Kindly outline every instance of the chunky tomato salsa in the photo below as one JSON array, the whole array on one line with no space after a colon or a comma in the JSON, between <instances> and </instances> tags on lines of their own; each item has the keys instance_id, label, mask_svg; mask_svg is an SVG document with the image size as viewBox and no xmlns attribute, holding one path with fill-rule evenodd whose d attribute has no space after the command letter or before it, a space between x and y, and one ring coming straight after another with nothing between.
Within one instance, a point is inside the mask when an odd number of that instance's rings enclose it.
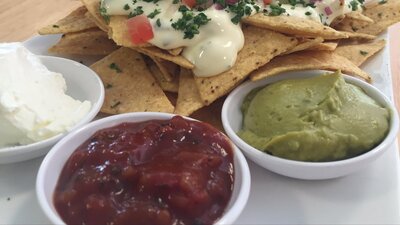
<instances>
[{"instance_id":1,"label":"chunky tomato salsa","mask_svg":"<svg viewBox=\"0 0 400 225\"><path fill-rule=\"evenodd\" d=\"M200 122L187 120L176 115L170 120L153 120L135 123L125 123L98 131L75 151L68 160L63 169L57 184L54 196L54 204L59 214L67 224L169 224L211 224L221 216L230 199L233 187L234 172L233 163L233 151L229 141L222 133L209 125Z\"/></svg>"}]
</instances>

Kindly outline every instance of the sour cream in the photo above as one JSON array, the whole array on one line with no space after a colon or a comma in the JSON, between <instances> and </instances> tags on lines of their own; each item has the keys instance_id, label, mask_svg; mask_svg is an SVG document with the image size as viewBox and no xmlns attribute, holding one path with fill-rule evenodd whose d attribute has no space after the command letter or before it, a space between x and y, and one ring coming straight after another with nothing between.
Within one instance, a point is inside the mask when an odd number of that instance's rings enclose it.
<instances>
[{"instance_id":1,"label":"sour cream","mask_svg":"<svg viewBox=\"0 0 400 225\"><path fill-rule=\"evenodd\" d=\"M46 139L68 130L83 118L88 112L92 104L87 101L82 102L74 99L64 93L67 87L64 79L61 74L49 71L41 62L39 58L31 53L23 46L19 43L5 43L0 45L0 69L1 73L0 78L0 148L28 144Z\"/></svg>"}]
</instances>

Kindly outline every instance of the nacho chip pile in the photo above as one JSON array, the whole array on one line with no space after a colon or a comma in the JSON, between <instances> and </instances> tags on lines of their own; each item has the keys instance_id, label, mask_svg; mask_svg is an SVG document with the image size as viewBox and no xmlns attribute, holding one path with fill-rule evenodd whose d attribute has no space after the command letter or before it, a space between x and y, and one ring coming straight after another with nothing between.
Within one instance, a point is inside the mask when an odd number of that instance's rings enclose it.
<instances>
[{"instance_id":1,"label":"nacho chip pile","mask_svg":"<svg viewBox=\"0 0 400 225\"><path fill-rule=\"evenodd\" d=\"M318 69L335 71L339 70L370 82L372 77L358 67L385 46L385 40L377 40L377 36L389 26L400 21L400 0L389 0L368 6L363 12L352 12L338 19L329 27L315 21L282 15L278 16L266 16L261 13L243 19L242 28L245 39L244 47L238 54L236 63L231 69L213 77L195 77L192 72L194 65L181 55L182 48L167 50L161 49L150 44L134 45L130 40L127 29L125 16L111 16L107 22L99 12L100 0L82 0L83 5L59 21L39 30L39 34L63 34L61 40L49 49L52 53L74 55L97 55L103 58L90 66L100 75L106 89L106 99L101 111L108 114L114 114L139 111L151 111L175 113L208 121L221 128L219 114L224 97L233 89L247 79L256 80L288 71Z\"/></svg>"}]
</instances>

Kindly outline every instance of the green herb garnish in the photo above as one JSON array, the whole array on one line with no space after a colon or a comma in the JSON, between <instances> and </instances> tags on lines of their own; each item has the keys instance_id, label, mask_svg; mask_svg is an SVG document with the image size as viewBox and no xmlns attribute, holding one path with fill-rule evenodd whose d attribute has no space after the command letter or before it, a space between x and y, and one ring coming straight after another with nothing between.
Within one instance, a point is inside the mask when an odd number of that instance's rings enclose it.
<instances>
[{"instance_id":1,"label":"green herb garnish","mask_svg":"<svg viewBox=\"0 0 400 225\"><path fill-rule=\"evenodd\" d=\"M161 22L159 18L156 20L156 25L159 27L161 27Z\"/></svg>"},{"instance_id":2,"label":"green herb garnish","mask_svg":"<svg viewBox=\"0 0 400 225\"><path fill-rule=\"evenodd\" d=\"M356 11L358 8L359 2L357 0L353 0L348 4L350 4L352 11Z\"/></svg>"},{"instance_id":3,"label":"green herb garnish","mask_svg":"<svg viewBox=\"0 0 400 225\"><path fill-rule=\"evenodd\" d=\"M380 0L379 3L379 4L383 4L387 3L387 0Z\"/></svg>"},{"instance_id":4,"label":"green herb garnish","mask_svg":"<svg viewBox=\"0 0 400 225\"><path fill-rule=\"evenodd\" d=\"M110 69L114 70L118 73L121 73L122 71L116 63L111 63L109 66Z\"/></svg>"},{"instance_id":5,"label":"green herb garnish","mask_svg":"<svg viewBox=\"0 0 400 225\"><path fill-rule=\"evenodd\" d=\"M52 27L55 28L59 28L59 26L54 24Z\"/></svg>"},{"instance_id":6,"label":"green herb garnish","mask_svg":"<svg viewBox=\"0 0 400 225\"><path fill-rule=\"evenodd\" d=\"M240 1L236 3L228 6L230 12L234 13L236 15L232 18L231 19L232 23L237 24L238 24L245 15L249 16L252 12L252 8L248 5L246 1Z\"/></svg>"},{"instance_id":7,"label":"green herb garnish","mask_svg":"<svg viewBox=\"0 0 400 225\"><path fill-rule=\"evenodd\" d=\"M310 16L312 13L308 11L304 13L306 14L304 15Z\"/></svg>"},{"instance_id":8,"label":"green herb garnish","mask_svg":"<svg viewBox=\"0 0 400 225\"><path fill-rule=\"evenodd\" d=\"M157 9L154 10L154 11L147 16L148 17L152 19L157 15L161 13L161 11Z\"/></svg>"},{"instance_id":9,"label":"green herb garnish","mask_svg":"<svg viewBox=\"0 0 400 225\"><path fill-rule=\"evenodd\" d=\"M368 54L368 52L361 50L360 49L360 54L364 56Z\"/></svg>"},{"instance_id":10,"label":"green herb garnish","mask_svg":"<svg viewBox=\"0 0 400 225\"><path fill-rule=\"evenodd\" d=\"M100 7L100 8L99 10L101 15L107 24L110 22L110 18L108 14L107 13L107 9L104 7Z\"/></svg>"},{"instance_id":11,"label":"green herb garnish","mask_svg":"<svg viewBox=\"0 0 400 225\"><path fill-rule=\"evenodd\" d=\"M281 15L281 14L286 12L286 10L279 5L276 4L272 4L270 5L271 11L268 15L271 16L277 16Z\"/></svg>"},{"instance_id":12,"label":"green herb garnish","mask_svg":"<svg viewBox=\"0 0 400 225\"><path fill-rule=\"evenodd\" d=\"M129 10L130 8L131 7L127 4L125 4L123 9L125 10Z\"/></svg>"},{"instance_id":13,"label":"green herb garnish","mask_svg":"<svg viewBox=\"0 0 400 225\"><path fill-rule=\"evenodd\" d=\"M179 6L179 10L182 14L182 17L175 22L170 25L176 30L180 30L184 32L184 39L191 39L195 36L193 35L199 34L199 30L198 29L203 25L207 24L210 20L204 13L200 13L196 15L195 15L193 11L183 5Z\"/></svg>"},{"instance_id":14,"label":"green herb garnish","mask_svg":"<svg viewBox=\"0 0 400 225\"><path fill-rule=\"evenodd\" d=\"M143 14L144 10L143 12L143 7L141 6L137 6L139 7L136 7L133 11L129 13L128 18L130 18Z\"/></svg>"}]
</instances>

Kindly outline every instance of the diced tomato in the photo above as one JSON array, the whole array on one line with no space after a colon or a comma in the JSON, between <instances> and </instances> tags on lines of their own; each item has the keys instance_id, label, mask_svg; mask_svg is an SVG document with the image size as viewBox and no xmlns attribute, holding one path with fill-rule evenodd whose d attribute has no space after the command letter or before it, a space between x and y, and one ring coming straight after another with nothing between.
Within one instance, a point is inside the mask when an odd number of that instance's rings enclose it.
<instances>
[{"instance_id":1,"label":"diced tomato","mask_svg":"<svg viewBox=\"0 0 400 225\"><path fill-rule=\"evenodd\" d=\"M146 43L154 37L152 27L148 18L144 15L138 15L127 20L128 31L131 39L132 43L137 44L142 44Z\"/></svg>"},{"instance_id":2,"label":"diced tomato","mask_svg":"<svg viewBox=\"0 0 400 225\"><path fill-rule=\"evenodd\" d=\"M264 4L267 5L271 4L272 0L263 0Z\"/></svg>"},{"instance_id":3,"label":"diced tomato","mask_svg":"<svg viewBox=\"0 0 400 225\"><path fill-rule=\"evenodd\" d=\"M196 6L197 2L196 4L196 0L182 0L183 3L187 6L191 8L194 8L192 7Z\"/></svg>"}]
</instances>

